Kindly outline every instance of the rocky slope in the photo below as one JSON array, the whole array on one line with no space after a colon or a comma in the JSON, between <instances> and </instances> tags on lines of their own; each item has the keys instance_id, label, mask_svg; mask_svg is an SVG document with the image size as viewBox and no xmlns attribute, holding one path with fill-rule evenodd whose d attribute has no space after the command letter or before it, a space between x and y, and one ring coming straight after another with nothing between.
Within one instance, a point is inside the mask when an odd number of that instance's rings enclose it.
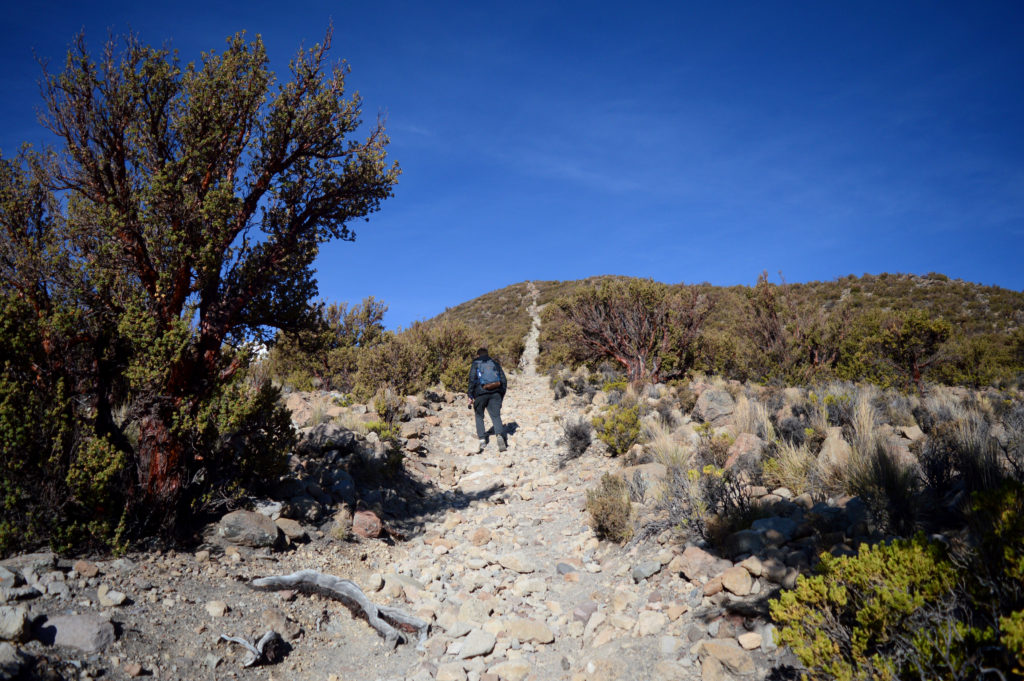
<instances>
[{"instance_id":1,"label":"rocky slope","mask_svg":"<svg viewBox=\"0 0 1024 681\"><path fill-rule=\"evenodd\" d=\"M206 529L207 542L193 551L134 553L119 559L67 561L45 553L3 561L0 576L4 604L0 613L0 678L122 678L144 675L156 679L218 678L339 680L408 679L445 681L764 678L786 656L776 648L764 616L766 595L780 582L791 581L804 553L775 549L794 537L795 522L762 525L728 558L672 542L667 532L629 549L597 541L583 509L585 492L605 472L622 468L618 461L591 453L558 468L559 423L575 409L568 400L554 401L547 380L533 371L537 336L536 305L522 368L511 376L503 416L511 431L508 451L499 454L493 441L483 454L470 454L476 443L471 413L455 395L411 403L402 439L409 458L398 482L366 474L383 454L379 445L336 428L308 432L306 449L293 460L293 478L253 513L237 513ZM420 647L412 640L392 650L359 614L323 594L252 589L253 578L310 569L352 580L376 603L396 607L431 623L429 635ZM254 641L270 629L288 641L283 656L272 663L243 668L244 647L221 639L222 634Z\"/></svg>"}]
</instances>

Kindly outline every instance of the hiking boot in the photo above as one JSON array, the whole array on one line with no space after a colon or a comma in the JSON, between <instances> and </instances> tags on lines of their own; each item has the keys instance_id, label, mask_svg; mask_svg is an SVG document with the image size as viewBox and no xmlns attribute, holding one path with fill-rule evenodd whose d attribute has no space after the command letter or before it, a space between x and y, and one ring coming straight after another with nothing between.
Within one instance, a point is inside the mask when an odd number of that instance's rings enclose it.
<instances>
[{"instance_id":1,"label":"hiking boot","mask_svg":"<svg viewBox=\"0 0 1024 681\"><path fill-rule=\"evenodd\" d=\"M483 438L482 437L479 441L478 447L476 451L476 453L480 453L484 452L485 448L486 448L487 440Z\"/></svg>"},{"instance_id":2,"label":"hiking boot","mask_svg":"<svg viewBox=\"0 0 1024 681\"><path fill-rule=\"evenodd\" d=\"M507 447L506 441L504 436L496 436L497 444L499 452L503 452L506 451Z\"/></svg>"}]
</instances>

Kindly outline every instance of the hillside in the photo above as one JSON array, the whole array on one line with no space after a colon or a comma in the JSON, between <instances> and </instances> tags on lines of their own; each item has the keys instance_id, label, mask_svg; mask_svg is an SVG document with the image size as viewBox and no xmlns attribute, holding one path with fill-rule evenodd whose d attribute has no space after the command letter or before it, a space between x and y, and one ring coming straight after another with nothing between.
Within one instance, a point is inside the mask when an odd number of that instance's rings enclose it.
<instances>
[{"instance_id":1,"label":"hillside","mask_svg":"<svg viewBox=\"0 0 1024 681\"><path fill-rule=\"evenodd\" d=\"M945 369L933 373L934 380L945 382L977 382L978 378L964 379L965 365L982 354L999 366L988 371L985 378L1007 380L1024 331L1024 292L977 284L933 273L924 276L886 273L877 275L845 276L832 281L772 284L788 315L805 317L816 314L836 318L840 311L854 321L901 311L919 310L949 323L953 332L944 349ZM757 371L750 365L756 360L757 350L752 344L750 330L752 286L719 287L704 283L697 286L715 303L706 325L699 369L742 379L756 377ZM525 282L488 293L448 309L430 322L445 319L458 320L479 331L491 346L502 349L504 355L518 358L522 348L521 340L528 328L528 299ZM536 282L542 305L570 297L581 288L619 277L600 276L580 280ZM562 360L557 348L558 320L547 311L542 339L540 366L544 369Z\"/></svg>"}]
</instances>

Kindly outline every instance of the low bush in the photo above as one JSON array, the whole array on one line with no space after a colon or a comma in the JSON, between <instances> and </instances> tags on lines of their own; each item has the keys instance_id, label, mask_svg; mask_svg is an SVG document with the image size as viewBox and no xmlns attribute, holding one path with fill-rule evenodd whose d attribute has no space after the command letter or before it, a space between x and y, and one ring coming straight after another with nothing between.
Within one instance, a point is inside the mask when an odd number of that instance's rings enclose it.
<instances>
[{"instance_id":1,"label":"low bush","mask_svg":"<svg viewBox=\"0 0 1024 681\"><path fill-rule=\"evenodd\" d=\"M586 492L585 508L591 517L591 525L598 537L621 543L628 541L633 536L632 510L627 483L622 478L607 473L602 476L598 488Z\"/></svg>"},{"instance_id":2,"label":"low bush","mask_svg":"<svg viewBox=\"0 0 1024 681\"><path fill-rule=\"evenodd\" d=\"M905 655L915 648L914 635L930 619L935 607L951 597L957 579L956 570L946 559L940 546L919 539L899 540L889 545L862 545L857 556L834 557L823 553L815 576L799 576L795 590L781 592L779 598L770 602L770 612L777 625L779 642L789 647L806 668L810 679L843 681L903 678Z\"/></svg>"},{"instance_id":3,"label":"low bush","mask_svg":"<svg viewBox=\"0 0 1024 681\"><path fill-rule=\"evenodd\" d=\"M873 546L862 545L858 555L837 558L823 553L815 575L799 577L795 590L784 592L769 604L771 615L779 626L778 641L790 647L807 669L806 677L815 681L922 679L945 681L965 681L977 679L1020 679L1024 673L1024 488L1018 483L1006 483L995 489L974 495L967 517L973 542L944 545L920 536Z\"/></svg>"},{"instance_id":4,"label":"low bush","mask_svg":"<svg viewBox=\"0 0 1024 681\"><path fill-rule=\"evenodd\" d=\"M905 536L912 534L917 526L918 516L921 509L916 496L920 488L918 474L915 468L901 463L887 446L878 442L871 451L857 454L857 458L851 462L848 480L850 491L863 499L876 522L884 531Z\"/></svg>"},{"instance_id":5,"label":"low bush","mask_svg":"<svg viewBox=\"0 0 1024 681\"><path fill-rule=\"evenodd\" d=\"M626 453L639 439L641 433L639 405L626 406L621 405L610 405L604 408L601 415L593 418L592 422L598 438L607 445L609 452L613 455L620 455Z\"/></svg>"},{"instance_id":6,"label":"low bush","mask_svg":"<svg viewBox=\"0 0 1024 681\"><path fill-rule=\"evenodd\" d=\"M579 417L574 419L569 419L562 422L562 435L556 443L566 449L558 458L559 467L564 467L568 461L578 458L588 449L592 441L592 426L585 418Z\"/></svg>"}]
</instances>

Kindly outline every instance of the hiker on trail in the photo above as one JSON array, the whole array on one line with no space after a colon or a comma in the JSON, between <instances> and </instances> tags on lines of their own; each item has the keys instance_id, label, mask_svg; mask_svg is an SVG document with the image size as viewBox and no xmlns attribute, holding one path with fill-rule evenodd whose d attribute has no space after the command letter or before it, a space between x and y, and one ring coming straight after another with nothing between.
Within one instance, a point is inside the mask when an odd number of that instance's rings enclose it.
<instances>
[{"instance_id":1,"label":"hiker on trail","mask_svg":"<svg viewBox=\"0 0 1024 681\"><path fill-rule=\"evenodd\" d=\"M505 451L506 447L505 433L500 414L503 398L507 389L507 379L499 363L489 356L487 348L480 348L470 367L468 387L470 406L474 408L476 429L479 440L478 453L483 451L487 443L484 421L484 410L489 414L493 425L499 451Z\"/></svg>"}]
</instances>

